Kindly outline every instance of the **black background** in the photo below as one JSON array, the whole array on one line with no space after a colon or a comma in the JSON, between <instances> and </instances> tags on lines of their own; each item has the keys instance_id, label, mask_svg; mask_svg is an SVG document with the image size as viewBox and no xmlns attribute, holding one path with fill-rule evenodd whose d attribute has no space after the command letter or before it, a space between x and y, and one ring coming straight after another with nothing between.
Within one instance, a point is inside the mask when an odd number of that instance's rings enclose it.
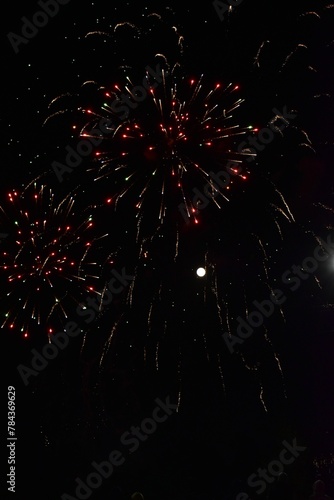
<instances>
[{"instance_id":1,"label":"black background","mask_svg":"<svg viewBox=\"0 0 334 500\"><path fill-rule=\"evenodd\" d=\"M49 180L52 160L61 160L70 130L66 121L43 127L51 99L65 92L75 92L81 83L88 79L106 82L114 70L116 59L108 47L98 42L88 44L83 37L90 30L108 31L118 22L125 20L140 23L142 14L151 10L160 12L177 25L185 40L184 62L189 72L240 83L246 100L242 113L261 127L272 118L272 107L298 109L297 126L307 131L315 149L296 148L293 134L264 151L258 162L281 189L301 226L309 223L325 237L332 222L329 211L320 216L312 204L318 202L333 206L333 101L330 95L333 88L333 9L324 9L326 3L245 0L222 22L211 2L176 2L163 5L133 2L71 1L44 28L15 54L7 38L7 32L21 33L23 15L30 20L38 8L36 2L7 4L2 17L2 91L1 108L2 170L1 196L5 196L6 190L23 185L42 172L48 172ZM288 299L285 309L286 321L284 329L278 323L270 326L275 337L280 332L280 351L288 398L284 403L269 366L267 373L271 412L264 414L258 400L242 386L242 377L236 382L231 407L223 402L220 387L211 367L199 362L200 354L188 352L182 411L170 417L90 498L128 499L133 491L142 491L146 499L231 499L247 489L247 476L279 455L283 439L296 439L308 448L290 469L300 498L308 498L313 480L319 472L325 478L333 496L333 432L334 408L332 397L334 387L333 364L333 313L323 305L332 303L334 267L331 257L320 270L322 287L316 294L308 284ZM3 331L5 345L2 351L6 385L16 386L17 454L17 494L7 493L8 498L58 499L66 491L74 496L75 477L85 478L91 470L91 461L103 461L114 448L118 448L120 432L138 423L153 410L155 398L165 399L169 393L168 371L158 376L149 370L131 375L131 360L124 361L125 387L108 387L108 372L104 381L105 393L101 395L94 385L95 347L86 358L80 356L80 342L76 341L26 388L15 369L18 363L27 364L34 344ZM301 248L299 240L292 235L287 240L276 273L298 264L315 246ZM145 63L146 53L130 44L124 51L133 62ZM280 72L284 59L300 42L309 48L299 50L287 71ZM269 51L265 51L259 69L253 61L263 40L270 40ZM110 416L100 414L100 398L106 398ZM316 467L322 456L332 461L330 466ZM308 11L317 11L322 18L299 15ZM158 50L165 45L161 40Z\"/></svg>"}]
</instances>

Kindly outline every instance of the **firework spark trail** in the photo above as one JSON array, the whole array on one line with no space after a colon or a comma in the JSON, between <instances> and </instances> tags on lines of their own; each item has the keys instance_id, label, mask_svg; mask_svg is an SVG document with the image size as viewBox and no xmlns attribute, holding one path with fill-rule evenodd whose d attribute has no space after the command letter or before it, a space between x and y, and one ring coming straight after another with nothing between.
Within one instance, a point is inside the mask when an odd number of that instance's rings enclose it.
<instances>
[{"instance_id":1,"label":"firework spark trail","mask_svg":"<svg viewBox=\"0 0 334 500\"><path fill-rule=\"evenodd\" d=\"M218 289L218 279L215 270L214 266L212 271L214 276L213 281L212 287L212 291L215 297L216 301L215 301L217 309L217 315L218 313L219 322L222 329L223 325L222 308L221 306L219 294Z\"/></svg>"},{"instance_id":2,"label":"firework spark trail","mask_svg":"<svg viewBox=\"0 0 334 500\"><path fill-rule=\"evenodd\" d=\"M275 191L277 195L278 194L280 199L283 204L284 208L285 208L286 212L282 209L276 205L273 205L275 209L278 209L286 218L289 222L296 222L292 213L282 193L275 187Z\"/></svg>"},{"instance_id":3,"label":"firework spark trail","mask_svg":"<svg viewBox=\"0 0 334 500\"><path fill-rule=\"evenodd\" d=\"M278 355L274 348L271 340L268 334L268 330L264 325L264 336L265 340L270 346L272 350L273 356L277 365L280 375L282 383L283 391L285 399L287 399L285 380L281 363Z\"/></svg>"},{"instance_id":4,"label":"firework spark trail","mask_svg":"<svg viewBox=\"0 0 334 500\"><path fill-rule=\"evenodd\" d=\"M263 243L258 235L252 233L252 235L255 239L262 253L263 257L262 261L264 270L265 271L265 275L267 279L267 281L269 281L268 266L267 268L268 262L268 256L265 250Z\"/></svg>"},{"instance_id":5,"label":"firework spark trail","mask_svg":"<svg viewBox=\"0 0 334 500\"><path fill-rule=\"evenodd\" d=\"M260 392L259 397L263 407L266 413L268 413L268 409L266 405L263 397L264 391L262 383L260 383Z\"/></svg>"},{"instance_id":6,"label":"firework spark trail","mask_svg":"<svg viewBox=\"0 0 334 500\"><path fill-rule=\"evenodd\" d=\"M304 49L308 50L308 47L305 45L301 43L299 43L295 48L295 49L291 51L285 59L281 67L281 72L285 68L290 60L300 49Z\"/></svg>"},{"instance_id":7,"label":"firework spark trail","mask_svg":"<svg viewBox=\"0 0 334 500\"><path fill-rule=\"evenodd\" d=\"M155 361L155 365L157 372L159 369L159 340L156 344Z\"/></svg>"},{"instance_id":8,"label":"firework spark trail","mask_svg":"<svg viewBox=\"0 0 334 500\"><path fill-rule=\"evenodd\" d=\"M327 211L329 211L333 214L334 214L334 210L333 207L331 207L320 202L317 202L312 205L317 206L318 206L322 208ZM317 237L313 231L312 233L315 238L317 238Z\"/></svg>"},{"instance_id":9,"label":"firework spark trail","mask_svg":"<svg viewBox=\"0 0 334 500\"><path fill-rule=\"evenodd\" d=\"M309 12L302 13L299 17L313 16L319 19L321 19L321 17L317 12L313 11L309 11Z\"/></svg>"},{"instance_id":10,"label":"firework spark trail","mask_svg":"<svg viewBox=\"0 0 334 500\"><path fill-rule=\"evenodd\" d=\"M307 142L307 143L311 145L312 143L312 141L311 141L308 133L304 130L300 130L300 133L306 138Z\"/></svg>"},{"instance_id":11,"label":"firework spark trail","mask_svg":"<svg viewBox=\"0 0 334 500\"><path fill-rule=\"evenodd\" d=\"M181 401L182 393L182 364L181 357L182 359L181 347L179 347L178 358L177 375L179 390L178 388L177 407L176 412L178 413L180 410Z\"/></svg>"},{"instance_id":12,"label":"firework spark trail","mask_svg":"<svg viewBox=\"0 0 334 500\"><path fill-rule=\"evenodd\" d=\"M118 320L115 323L112 328L107 340L104 344L99 362L99 367L101 368L103 364L105 356L107 355L110 349L113 340L115 335L117 332L118 327L122 320L123 320L124 314L122 314Z\"/></svg>"},{"instance_id":13,"label":"firework spark trail","mask_svg":"<svg viewBox=\"0 0 334 500\"><path fill-rule=\"evenodd\" d=\"M264 396L264 391L263 384L258 373L259 370L257 365L250 365L242 354L240 354L241 359L243 360L244 366L247 370L254 373L258 376L259 390L259 399L266 413L268 413L268 409L265 403Z\"/></svg>"},{"instance_id":14,"label":"firework spark trail","mask_svg":"<svg viewBox=\"0 0 334 500\"><path fill-rule=\"evenodd\" d=\"M258 67L260 67L260 60L261 54L266 44L270 43L270 41L268 40L264 40L261 44L258 50L254 60L254 64Z\"/></svg>"},{"instance_id":15,"label":"firework spark trail","mask_svg":"<svg viewBox=\"0 0 334 500\"><path fill-rule=\"evenodd\" d=\"M175 250L174 257L174 261L175 263L179 254L179 242L180 234L178 228L176 231L176 237Z\"/></svg>"},{"instance_id":16,"label":"firework spark trail","mask_svg":"<svg viewBox=\"0 0 334 500\"><path fill-rule=\"evenodd\" d=\"M312 277L316 283L317 287L320 289L322 289L323 288L318 277L314 275Z\"/></svg>"},{"instance_id":17,"label":"firework spark trail","mask_svg":"<svg viewBox=\"0 0 334 500\"><path fill-rule=\"evenodd\" d=\"M226 396L226 387L225 383L223 370L222 366L221 357L220 353L217 353L217 361L220 378L223 390L224 395Z\"/></svg>"},{"instance_id":18,"label":"firework spark trail","mask_svg":"<svg viewBox=\"0 0 334 500\"><path fill-rule=\"evenodd\" d=\"M314 153L316 153L316 150L308 143L300 143L301 148L303 146L308 149L309 149Z\"/></svg>"}]
</instances>

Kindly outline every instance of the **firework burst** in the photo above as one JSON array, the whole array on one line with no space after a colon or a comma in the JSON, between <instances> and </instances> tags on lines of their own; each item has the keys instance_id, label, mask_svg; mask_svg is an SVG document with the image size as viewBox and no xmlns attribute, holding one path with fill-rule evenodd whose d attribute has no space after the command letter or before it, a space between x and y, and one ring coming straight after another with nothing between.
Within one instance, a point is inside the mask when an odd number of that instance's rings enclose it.
<instances>
[{"instance_id":1,"label":"firework burst","mask_svg":"<svg viewBox=\"0 0 334 500\"><path fill-rule=\"evenodd\" d=\"M282 117L265 110L263 127L278 132L271 144L262 145L263 154L256 155L253 148L245 147L244 134L252 137L260 131L247 120L238 83L218 82L198 72L194 78L184 62L184 39L175 28L177 57L168 57L161 44L147 43L155 37L150 30L123 21L111 33L91 32L86 36L99 46L97 40L109 40L117 46L118 72L112 70L110 77L86 81L76 95L60 96L53 101L47 122L69 112L73 129L79 132L77 139L90 142L88 158L80 168L80 182L84 188L81 194L102 208L103 217L117 230L120 245L135 276L118 312L110 312L110 324L106 326L105 340L99 362L101 370L135 357L134 364L143 362L154 370L177 376L178 399L180 405L183 383L194 347L213 365L225 391L234 369L242 371L256 390L262 409L268 411L266 366L271 363L271 376L282 383L283 373L276 346L268 332L284 329L283 307L277 307L271 320L257 328L253 336L231 355L224 339L232 336L238 325L238 318L247 318L253 307L253 297L268 297L274 290L280 253L286 244L285 237L293 231L306 241L306 230L298 224L282 192L273 180L273 166L290 165L292 152L314 154L315 150L308 133L302 129L297 110L296 121L283 133L275 125ZM255 48L253 63L251 101L246 97L249 116L257 116L263 104L263 80L266 76L265 56L272 43L265 41ZM277 84L284 78L289 91L292 84L287 72L293 65L296 55L306 50L301 42L294 51L290 48L274 69ZM273 84L270 105L272 111L277 98L282 107L294 100L290 93L279 95ZM144 44L138 60L134 59L133 41ZM147 18L160 26L161 17L154 14ZM196 278L196 269L201 266L206 270L204 276ZM131 32L133 38L127 49L123 43ZM235 50L226 52L234 58ZM286 395L283 383L280 394ZM284 143L287 135L293 141ZM277 327L277 316L282 322Z\"/></svg>"},{"instance_id":2,"label":"firework burst","mask_svg":"<svg viewBox=\"0 0 334 500\"><path fill-rule=\"evenodd\" d=\"M74 195L68 195L59 201L49 187L33 183L21 192L14 190L8 193L6 202L1 206L2 226L8 235L1 248L1 278L7 292L3 300L3 315L2 328L19 331L25 338L39 329L50 334L59 327L73 310L73 306L83 297L94 290L100 272L98 263L92 261L91 253L98 240L94 233L94 222L91 214L83 217L76 211Z\"/></svg>"},{"instance_id":3,"label":"firework burst","mask_svg":"<svg viewBox=\"0 0 334 500\"><path fill-rule=\"evenodd\" d=\"M259 129L245 121L241 114L243 101L238 84L215 82L203 75L196 77L189 76L183 64L178 61L171 64L163 53L157 52L143 72L123 64L118 82L101 85L94 81L86 81L72 102L69 94L53 100L49 120L70 112L73 130L79 131L78 140L90 141L91 154L80 170L83 197L89 195L89 203L100 205L103 216L118 231L120 245L135 276L118 311L111 311L100 357L99 366L102 373L110 366L117 367L120 359L133 359L134 366L142 363L160 373L168 373L171 381L176 374L177 401L181 404L182 385L190 346L202 354L215 368L225 392L229 355L222 333L231 334L238 314L247 314L253 286L249 279L256 275L257 288L265 294L270 292L270 261L275 249L264 247L268 232L274 228L277 235L273 247L282 241L284 224L290 224L294 218L281 193L269 180L254 190L255 179L249 166L256 165L254 149L242 145L245 134L255 136ZM236 354L243 369L259 380L258 395L265 411L264 391L259 361L252 350L250 357L242 350ZM275 373L283 377L279 359L264 328L254 341L273 357ZM201 265L205 270L205 276L194 283L196 268ZM244 251L244 244L253 258L252 270L248 269L248 257ZM133 29L133 25L121 24L115 29ZM267 193L259 204L258 191ZM246 197L248 183L252 194ZM93 33L99 37L105 37L105 33ZM258 211L250 210L258 204ZM282 308L277 311L283 317Z\"/></svg>"},{"instance_id":4,"label":"firework burst","mask_svg":"<svg viewBox=\"0 0 334 500\"><path fill-rule=\"evenodd\" d=\"M179 65L169 66L165 57L159 54L155 68L147 67L142 86L135 85L128 75L123 85L116 84L100 88L96 83L86 82L83 87L90 87L100 104L97 109L79 107L79 111L89 120L79 127L77 123L73 126L80 131L80 137L96 143L96 131L100 131L98 141L93 154L94 158L86 167L83 177L96 184L99 198L95 202L101 201L101 192L108 205L116 210L122 205L132 209L130 216L137 220L137 238L142 242L160 231L162 226L174 225L175 232L186 222L198 223L203 196L218 208L222 208L229 200L233 186L247 180L249 173L249 165L246 160L255 156L254 151L240 146L242 135L255 134L258 130L251 125L241 126L235 117L244 99L237 97L239 87L230 83L225 86L219 83L210 86L203 76L196 79L185 76ZM101 133L101 122L103 127L105 133ZM200 194L204 186L206 193Z\"/></svg>"}]
</instances>

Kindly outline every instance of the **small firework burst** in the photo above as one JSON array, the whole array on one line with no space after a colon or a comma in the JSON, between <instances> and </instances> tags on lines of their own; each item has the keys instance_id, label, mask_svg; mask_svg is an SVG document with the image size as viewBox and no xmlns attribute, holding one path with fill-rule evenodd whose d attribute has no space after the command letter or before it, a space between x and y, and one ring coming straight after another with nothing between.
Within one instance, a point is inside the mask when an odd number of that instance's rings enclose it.
<instances>
[{"instance_id":1,"label":"small firework burst","mask_svg":"<svg viewBox=\"0 0 334 500\"><path fill-rule=\"evenodd\" d=\"M16 189L8 193L8 199L1 206L2 225L8 235L1 248L1 277L7 293L3 299L2 318L2 327L17 331L27 338L37 327L51 333L53 328L61 325L81 297L94 290L94 283L98 278L99 266L90 260L92 247L96 241L94 234L94 224L92 215L82 216L76 211L74 195L69 195L58 201L51 189L43 185L32 184L20 194Z\"/></svg>"}]
</instances>

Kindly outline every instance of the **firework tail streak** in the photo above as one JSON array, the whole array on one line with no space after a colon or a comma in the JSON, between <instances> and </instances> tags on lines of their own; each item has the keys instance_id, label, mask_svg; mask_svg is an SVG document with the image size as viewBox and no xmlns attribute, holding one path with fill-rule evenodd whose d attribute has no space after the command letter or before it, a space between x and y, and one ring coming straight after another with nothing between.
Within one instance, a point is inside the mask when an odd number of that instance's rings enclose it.
<instances>
[{"instance_id":1,"label":"firework tail streak","mask_svg":"<svg viewBox=\"0 0 334 500\"><path fill-rule=\"evenodd\" d=\"M102 142L104 138L104 134L109 134L115 131L115 127L111 119L101 118L97 127L92 129L88 134L84 134L86 138L81 140L76 146L76 150L68 145L65 148L67 155L65 161L65 165L55 160L51 165L59 182L62 182L64 173L70 173L83 162L83 158L91 154L93 150L93 146L99 146ZM146 99L150 90L156 88L162 82L163 76L159 63L154 70L151 66L146 66L146 72L156 81L153 83L149 83L146 76L143 79L142 85L134 86L129 93L132 98L124 93L121 94L120 98L116 97L110 106L111 111L118 115L120 119L124 121L129 117L130 111L136 108L140 103Z\"/></svg>"},{"instance_id":2,"label":"firework tail streak","mask_svg":"<svg viewBox=\"0 0 334 500\"><path fill-rule=\"evenodd\" d=\"M69 339L76 337L82 332L77 322L70 321L65 325L64 330L49 336L49 343L45 344L40 354L34 347L31 351L33 356L30 363L30 367L22 364L17 365L17 369L26 387L29 383L29 377L33 376L35 377L48 366L50 360L55 359L58 355L60 350L64 350L69 343ZM108 290L103 290L103 294L106 295L106 299L102 301L102 306L105 307L110 304L115 294L120 294L129 284L135 277L127 274L124 267L120 273L116 270L111 271L113 276L108 283ZM86 300L86 304L82 304L78 306L77 311L78 316L90 316L85 321L86 324L92 323L98 313L101 313L101 305L96 304L96 300L89 295ZM115 286L118 281L119 285Z\"/></svg>"}]
</instances>

